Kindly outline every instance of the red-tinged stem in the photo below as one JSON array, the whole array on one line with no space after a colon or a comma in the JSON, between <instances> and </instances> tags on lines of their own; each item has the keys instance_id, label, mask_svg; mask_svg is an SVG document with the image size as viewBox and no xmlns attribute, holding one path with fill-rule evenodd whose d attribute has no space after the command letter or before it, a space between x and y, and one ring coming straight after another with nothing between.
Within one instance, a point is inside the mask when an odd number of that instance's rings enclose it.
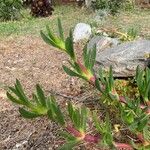
<instances>
[{"instance_id":1,"label":"red-tinged stem","mask_svg":"<svg viewBox=\"0 0 150 150\"><path fill-rule=\"evenodd\" d=\"M82 71L86 74L88 74L88 72L85 66L81 64L82 63L78 60L77 59L77 63L80 67Z\"/></svg>"},{"instance_id":2,"label":"red-tinged stem","mask_svg":"<svg viewBox=\"0 0 150 150\"><path fill-rule=\"evenodd\" d=\"M150 105L150 100L146 102L149 107Z\"/></svg>"},{"instance_id":3,"label":"red-tinged stem","mask_svg":"<svg viewBox=\"0 0 150 150\"><path fill-rule=\"evenodd\" d=\"M120 102L126 104L128 103L126 102L125 97L121 96L120 95L119 100Z\"/></svg>"},{"instance_id":4,"label":"red-tinged stem","mask_svg":"<svg viewBox=\"0 0 150 150\"><path fill-rule=\"evenodd\" d=\"M144 137L143 134L139 133L137 136L139 140L143 143L144 143L145 139L144 141Z\"/></svg>"},{"instance_id":5,"label":"red-tinged stem","mask_svg":"<svg viewBox=\"0 0 150 150\"><path fill-rule=\"evenodd\" d=\"M68 132L69 132L74 136L78 138L81 138L81 140L85 140L84 141L89 143L93 143L97 144L100 140L100 136L98 135L93 135L95 136L88 134L85 135L80 132L72 127L68 125L66 128ZM118 143L114 142L113 144L117 149L118 150L123 150L121 149L129 150L133 150L132 146L128 144L124 143ZM140 134L139 135L140 137Z\"/></svg>"},{"instance_id":6,"label":"red-tinged stem","mask_svg":"<svg viewBox=\"0 0 150 150\"><path fill-rule=\"evenodd\" d=\"M92 143L98 143L100 139L100 136L98 135L93 136L93 135L88 134L84 136L86 137L83 139L87 142Z\"/></svg>"},{"instance_id":7,"label":"red-tinged stem","mask_svg":"<svg viewBox=\"0 0 150 150\"><path fill-rule=\"evenodd\" d=\"M141 104L140 107L142 109L146 108L146 106ZM150 108L147 109L147 114L150 114Z\"/></svg>"},{"instance_id":8,"label":"red-tinged stem","mask_svg":"<svg viewBox=\"0 0 150 150\"><path fill-rule=\"evenodd\" d=\"M128 144L122 143L115 143L117 142L113 143L117 150L123 150L121 149L128 150L134 150L132 146Z\"/></svg>"},{"instance_id":9,"label":"red-tinged stem","mask_svg":"<svg viewBox=\"0 0 150 150\"><path fill-rule=\"evenodd\" d=\"M90 83L95 84L95 80L96 80L95 76L91 74L92 73L88 71L90 70L86 70L88 69L83 65L82 64L78 59L77 62L77 63L80 67L82 71L86 76L87 74L87 77Z\"/></svg>"},{"instance_id":10,"label":"red-tinged stem","mask_svg":"<svg viewBox=\"0 0 150 150\"><path fill-rule=\"evenodd\" d=\"M78 138L82 138L81 139L83 138L84 141L91 143L96 143L94 144L98 143L98 142L100 138L100 136L98 135L92 136L94 135L86 134L87 135L83 134L77 130L72 127L68 125L66 128L66 130L74 136Z\"/></svg>"},{"instance_id":11,"label":"red-tinged stem","mask_svg":"<svg viewBox=\"0 0 150 150\"><path fill-rule=\"evenodd\" d=\"M83 136L79 131L68 125L66 128L66 130L74 136L77 137L82 137Z\"/></svg>"},{"instance_id":12,"label":"red-tinged stem","mask_svg":"<svg viewBox=\"0 0 150 150\"><path fill-rule=\"evenodd\" d=\"M92 84L95 84L96 77L94 76L89 79Z\"/></svg>"}]
</instances>

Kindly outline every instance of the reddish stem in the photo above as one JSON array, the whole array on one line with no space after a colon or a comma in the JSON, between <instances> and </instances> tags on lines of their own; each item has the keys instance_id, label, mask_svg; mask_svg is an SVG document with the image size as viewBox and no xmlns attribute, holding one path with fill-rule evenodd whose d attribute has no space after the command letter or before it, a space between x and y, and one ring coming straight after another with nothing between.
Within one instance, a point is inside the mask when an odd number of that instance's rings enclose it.
<instances>
[{"instance_id":1,"label":"reddish stem","mask_svg":"<svg viewBox=\"0 0 150 150\"><path fill-rule=\"evenodd\" d=\"M142 109L146 108L147 106L141 104L140 107ZM150 108L147 109L147 114L150 114Z\"/></svg>"},{"instance_id":2,"label":"reddish stem","mask_svg":"<svg viewBox=\"0 0 150 150\"><path fill-rule=\"evenodd\" d=\"M78 138L79 137L80 138L81 137L82 138L83 136L83 140L87 141L85 142L94 143L98 143L98 142L100 138L101 137L97 135L95 136L88 134L85 135L80 132L72 127L68 125L66 128L66 130L72 134L74 136Z\"/></svg>"},{"instance_id":3,"label":"reddish stem","mask_svg":"<svg viewBox=\"0 0 150 150\"><path fill-rule=\"evenodd\" d=\"M72 134L73 136L78 137L82 137L83 136L79 131L68 125L66 128L66 130Z\"/></svg>"},{"instance_id":4,"label":"reddish stem","mask_svg":"<svg viewBox=\"0 0 150 150\"><path fill-rule=\"evenodd\" d=\"M98 143L100 139L100 136L98 135L93 136L93 135L88 134L84 136L86 137L83 139L87 142L92 143Z\"/></svg>"},{"instance_id":5,"label":"reddish stem","mask_svg":"<svg viewBox=\"0 0 150 150\"><path fill-rule=\"evenodd\" d=\"M95 84L96 77L94 76L90 78L90 82L93 84Z\"/></svg>"},{"instance_id":6,"label":"reddish stem","mask_svg":"<svg viewBox=\"0 0 150 150\"><path fill-rule=\"evenodd\" d=\"M77 59L77 63L80 67L82 71L86 74L88 74L88 72L85 66L81 64L82 63L78 60Z\"/></svg>"},{"instance_id":7,"label":"reddish stem","mask_svg":"<svg viewBox=\"0 0 150 150\"><path fill-rule=\"evenodd\" d=\"M95 76L90 73L88 69L87 71L87 68L83 65L82 64L78 59L77 62L77 63L84 74L88 76L87 77L90 83L95 84L95 78L96 80Z\"/></svg>"},{"instance_id":8,"label":"reddish stem","mask_svg":"<svg viewBox=\"0 0 150 150\"><path fill-rule=\"evenodd\" d=\"M150 105L150 100L146 102L149 107Z\"/></svg>"},{"instance_id":9,"label":"reddish stem","mask_svg":"<svg viewBox=\"0 0 150 150\"><path fill-rule=\"evenodd\" d=\"M123 150L121 149L128 150L134 150L132 146L128 144L122 143L114 143L114 147L115 146L117 150Z\"/></svg>"},{"instance_id":10,"label":"reddish stem","mask_svg":"<svg viewBox=\"0 0 150 150\"><path fill-rule=\"evenodd\" d=\"M145 139L144 141L144 137L140 132L137 136L139 140L143 143L144 143Z\"/></svg>"},{"instance_id":11,"label":"reddish stem","mask_svg":"<svg viewBox=\"0 0 150 150\"><path fill-rule=\"evenodd\" d=\"M97 144L99 142L100 138L100 136L98 135L93 135L95 136L88 134L85 135L80 132L72 127L68 125L66 128L66 130L72 134L74 136L78 138L82 138L83 136L83 140L89 143L93 143ZM132 146L128 144L123 143L119 143L115 142L113 143L114 145L117 149L118 150L124 149L127 150L133 150ZM140 133L139 136L141 136Z\"/></svg>"},{"instance_id":12,"label":"reddish stem","mask_svg":"<svg viewBox=\"0 0 150 150\"><path fill-rule=\"evenodd\" d=\"M125 101L125 97L121 96L120 95L119 99L121 103L127 104L126 99Z\"/></svg>"}]
</instances>

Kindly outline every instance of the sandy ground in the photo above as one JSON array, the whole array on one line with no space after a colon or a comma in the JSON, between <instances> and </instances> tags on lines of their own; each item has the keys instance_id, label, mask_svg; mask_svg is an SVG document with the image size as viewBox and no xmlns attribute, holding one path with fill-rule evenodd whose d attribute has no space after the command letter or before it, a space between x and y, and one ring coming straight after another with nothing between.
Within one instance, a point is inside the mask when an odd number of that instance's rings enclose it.
<instances>
[{"instance_id":1,"label":"sandy ground","mask_svg":"<svg viewBox=\"0 0 150 150\"><path fill-rule=\"evenodd\" d=\"M62 140L58 135L58 130L62 130L57 125L46 118L40 118L33 120L27 120L21 117L17 110L18 110L18 107L13 105L12 103L7 100L3 87L13 85L16 78L20 80L26 90L30 95L33 90L36 83L39 83L45 90L66 95L70 95L74 96L78 95L81 91L80 86L80 81L75 79L75 80L66 75L63 71L61 66L67 62L67 57L63 54L57 51L54 51L54 49L43 42L41 38L27 36L25 37L20 37L15 39L10 37L7 39L0 41L0 150L48 150L55 149L61 144ZM64 104L65 99L61 97L57 97L60 104ZM81 149L85 149L83 146Z\"/></svg>"}]
</instances>

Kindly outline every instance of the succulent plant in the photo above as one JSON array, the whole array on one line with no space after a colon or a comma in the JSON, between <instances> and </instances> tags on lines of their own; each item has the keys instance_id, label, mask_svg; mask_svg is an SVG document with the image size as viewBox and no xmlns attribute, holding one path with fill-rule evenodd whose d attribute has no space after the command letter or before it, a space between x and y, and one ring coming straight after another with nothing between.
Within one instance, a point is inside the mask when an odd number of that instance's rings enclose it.
<instances>
[{"instance_id":1,"label":"succulent plant","mask_svg":"<svg viewBox=\"0 0 150 150\"><path fill-rule=\"evenodd\" d=\"M44 41L49 44L57 48L61 51L65 53L69 56L70 60L69 59L70 68L63 66L64 71L71 76L75 76L79 78L83 79L91 84L101 93L100 95L106 97L108 102L102 101L102 104L105 103L110 106L114 106L116 112L119 112L120 122L133 134L139 140L138 143L134 143L133 141L128 139L129 143L120 143L115 140L115 135L111 121L109 118L109 110L105 120L100 119L97 111L90 110L84 106L78 108L71 103L72 102L67 103L67 111L62 112L60 107L53 96L45 96L44 92L38 84L36 87L36 93L32 94L32 99L29 99L26 95L19 81L17 79L14 87L9 87L9 91L7 92L7 96L12 102L24 107L19 108L19 111L23 117L29 118L33 118L43 116L48 116L49 119L56 122L66 130L60 134L65 138L67 142L59 150L71 150L75 146L81 143L92 143L98 146L101 145L107 148L121 150L119 149L132 150L136 149L139 150L148 150L150 147L150 107L149 103L150 97L150 71L148 68L144 69L137 68L135 80L139 91L140 95L139 97L133 99L126 96L120 96L115 88L113 73L113 69L110 65L110 69L108 73L104 73L102 67L97 75L96 75L93 68L95 63L96 51L95 47L91 50L87 50L86 45L84 49L83 59L83 63L81 63L75 54L73 45L72 30L66 40L64 37L63 30L60 19L58 19L59 36L52 33L49 27L47 27L47 35L41 31L41 35ZM92 120L93 125L94 125L92 134L88 132L89 128L89 124ZM67 121L69 117L70 121ZM118 131L121 130L117 128Z\"/></svg>"}]
</instances>

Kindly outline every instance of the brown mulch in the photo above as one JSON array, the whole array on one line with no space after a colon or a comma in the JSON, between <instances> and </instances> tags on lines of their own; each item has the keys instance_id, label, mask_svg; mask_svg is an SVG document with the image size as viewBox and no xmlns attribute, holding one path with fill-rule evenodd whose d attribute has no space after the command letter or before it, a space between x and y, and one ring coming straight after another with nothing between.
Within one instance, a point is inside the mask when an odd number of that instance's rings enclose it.
<instances>
[{"instance_id":1,"label":"brown mulch","mask_svg":"<svg viewBox=\"0 0 150 150\"><path fill-rule=\"evenodd\" d=\"M57 148L62 143L62 139L59 136L57 132L61 130L59 126L46 118L38 118L34 120L27 120L21 117L17 110L19 109L6 99L6 92L3 88L14 84L16 78L20 80L24 87L27 93L31 94L32 91L34 91L34 87L36 83L39 83L49 95L48 91L52 91L58 95L57 97L60 104L63 107L66 101L66 97L71 95L73 97L78 95L79 99L87 96L80 96L84 93L82 90L81 81L70 77L63 72L62 68L62 64L67 64L68 59L65 55L60 52L56 51L51 47L47 45L43 42L41 38L37 37L25 36L26 37L12 38L10 37L6 39L0 41L0 150L52 150ZM91 149L84 145L81 145L79 149ZM89 92L87 97L91 96ZM77 47L78 51L81 50ZM77 98L76 102L77 104Z\"/></svg>"}]
</instances>

